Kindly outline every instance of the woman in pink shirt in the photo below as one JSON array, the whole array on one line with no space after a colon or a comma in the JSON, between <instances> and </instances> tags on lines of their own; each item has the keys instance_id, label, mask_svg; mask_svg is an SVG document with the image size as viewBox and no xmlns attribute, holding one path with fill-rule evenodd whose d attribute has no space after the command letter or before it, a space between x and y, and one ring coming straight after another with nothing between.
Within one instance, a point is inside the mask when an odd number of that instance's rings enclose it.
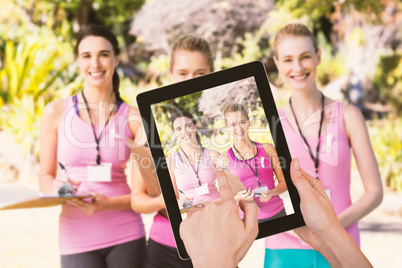
<instances>
[{"instance_id":1,"label":"woman in pink shirt","mask_svg":"<svg viewBox=\"0 0 402 268\"><path fill-rule=\"evenodd\" d=\"M357 222L380 204L382 199L382 186L377 163L370 142L367 129L362 114L356 107L338 102L325 97L319 90L316 81L316 73L321 57L321 53L316 44L314 36L306 26L299 24L288 24L278 32L275 38L275 55L274 59L283 80L292 90L291 99L278 111L292 158L299 158L302 168L321 181L331 201L335 211L342 225L359 246L360 240ZM330 267L322 255L303 242L291 232L287 232L266 238L265 267ZM352 204L350 196L350 179L351 157L350 149L352 149L365 190L364 194Z\"/></svg>"},{"instance_id":2,"label":"woman in pink shirt","mask_svg":"<svg viewBox=\"0 0 402 268\"><path fill-rule=\"evenodd\" d=\"M259 222L271 220L279 217L286 216L283 200L278 196L287 190L286 184L275 148L272 144L266 143L259 143L251 140L249 136L249 130L250 124L247 112L241 104L237 103L231 103L225 108L224 112L225 122L233 139L233 145L220 159L220 163L231 173L237 176L251 194L259 208L258 217ZM279 184L275 185L274 173ZM244 213L240 210L241 217Z\"/></svg>"},{"instance_id":3,"label":"woman in pink shirt","mask_svg":"<svg viewBox=\"0 0 402 268\"><path fill-rule=\"evenodd\" d=\"M101 26L93 26L84 31L77 40L76 52L79 69L84 79L83 91L73 97L55 100L47 105L43 114L40 138L40 188L43 193L56 195L61 185L68 181L76 190L76 194L94 193L94 197L88 200L74 200L63 205L60 217L59 238L62 267L143 267L145 259L145 233L141 216L130 208L130 191L124 171L131 152L127 139L139 144L142 130L138 110L123 102L119 94L119 78L115 70L118 63L119 48L117 40L113 33ZM69 178L63 178L56 174L58 164L66 169Z\"/></svg>"},{"instance_id":4,"label":"woman in pink shirt","mask_svg":"<svg viewBox=\"0 0 402 268\"><path fill-rule=\"evenodd\" d=\"M170 64L170 76L173 83L182 81L210 73L214 70L212 54L209 45L203 38L194 36L185 36L178 39L172 48ZM147 258L147 268L166 267L178 268L193 267L190 260L184 261L179 258L172 230L168 219L158 212L154 218L150 231L148 243ZM152 197L148 195L145 185L144 180L141 176L133 176L133 183L134 187L132 195L132 206L134 210L140 213L154 213L166 207L161 194L157 197Z\"/></svg>"}]
</instances>

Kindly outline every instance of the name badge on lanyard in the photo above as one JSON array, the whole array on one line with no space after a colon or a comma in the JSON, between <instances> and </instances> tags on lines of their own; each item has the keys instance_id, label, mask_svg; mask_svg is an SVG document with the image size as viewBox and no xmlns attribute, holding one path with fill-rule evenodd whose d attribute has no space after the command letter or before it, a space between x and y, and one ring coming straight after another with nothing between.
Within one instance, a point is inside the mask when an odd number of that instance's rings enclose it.
<instances>
[{"instance_id":1,"label":"name badge on lanyard","mask_svg":"<svg viewBox=\"0 0 402 268\"><path fill-rule=\"evenodd\" d=\"M87 173L88 181L95 182L111 182L111 170L112 164L110 163L101 163L100 165L88 166L87 169Z\"/></svg>"},{"instance_id":2,"label":"name badge on lanyard","mask_svg":"<svg viewBox=\"0 0 402 268\"><path fill-rule=\"evenodd\" d=\"M258 186L253 189L255 196L256 197L257 197L261 196L261 192L262 193L268 190L268 189L267 185L262 185L260 186L258 188Z\"/></svg>"},{"instance_id":3,"label":"name badge on lanyard","mask_svg":"<svg viewBox=\"0 0 402 268\"><path fill-rule=\"evenodd\" d=\"M197 196L204 195L209 193L208 183L206 183L202 184L202 185L195 188L196 194Z\"/></svg>"}]
</instances>

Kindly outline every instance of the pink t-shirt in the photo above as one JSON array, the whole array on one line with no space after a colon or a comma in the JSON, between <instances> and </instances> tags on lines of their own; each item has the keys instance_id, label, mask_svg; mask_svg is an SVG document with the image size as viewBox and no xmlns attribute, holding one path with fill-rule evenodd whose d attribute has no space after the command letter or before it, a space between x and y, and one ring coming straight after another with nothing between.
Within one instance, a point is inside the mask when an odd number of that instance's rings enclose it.
<instances>
[{"instance_id":1,"label":"pink t-shirt","mask_svg":"<svg viewBox=\"0 0 402 268\"><path fill-rule=\"evenodd\" d=\"M337 216L352 204L350 194L350 182L351 156L349 142L344 126L343 117L343 111L344 105L339 102L334 102L330 123L327 126L327 131L321 134L321 145L319 151L319 161L318 176L329 195L334 209ZM282 110L278 109L282 125L292 158L298 158L303 169L308 173L314 176L315 172L314 163L310 157L308 149L303 141L301 136L292 128ZM277 234L266 238L266 248L275 249L311 249L311 247L298 238L285 233ZM344 229L349 233L356 243L360 246L360 237L357 222ZM315 157L316 154L315 149L318 142L318 137L306 137ZM303 132L303 124L301 128Z\"/></svg>"},{"instance_id":2,"label":"pink t-shirt","mask_svg":"<svg viewBox=\"0 0 402 268\"><path fill-rule=\"evenodd\" d=\"M193 204L203 201L213 201L221 197L216 187L216 174L213 168L213 164L210 158L209 154L209 150L204 149L202 160L198 163L196 167L192 167L183 163L183 155L178 152L175 156L175 164L174 173L178 190L184 192L185 196L180 192L181 199L186 197L193 198ZM197 195L195 188L199 187L199 182L197 178L196 171L198 172L198 176L201 184L207 183L209 192L208 194L201 195Z\"/></svg>"},{"instance_id":3,"label":"pink t-shirt","mask_svg":"<svg viewBox=\"0 0 402 268\"><path fill-rule=\"evenodd\" d=\"M260 143L254 142L257 148L257 152L256 156L245 161L237 159L231 148L226 152L229 160L229 172L237 176L247 189L251 188L252 189L259 186L255 175L251 168L252 168L257 172L258 179L261 185L266 185L270 191L275 188L274 173L272 168L271 161L263 147ZM259 197L255 197L254 200L260 209L258 215L258 219L265 219L274 216L284 208L283 200L278 196L273 196L269 201L265 202L260 201ZM241 217L243 217L243 212L239 209ZM250 168L246 163L247 162L252 167Z\"/></svg>"},{"instance_id":4,"label":"pink t-shirt","mask_svg":"<svg viewBox=\"0 0 402 268\"><path fill-rule=\"evenodd\" d=\"M167 246L176 248L175 240L174 237L169 220L165 217L158 213L154 216L153 223L150 230L149 237L156 242Z\"/></svg>"},{"instance_id":5,"label":"pink t-shirt","mask_svg":"<svg viewBox=\"0 0 402 268\"><path fill-rule=\"evenodd\" d=\"M124 171L130 155L130 150L125 138L133 138L128 126L128 119L129 106L125 103L121 104L115 116L111 118L100 139L100 154L102 163L111 163L112 182L90 182L87 178L87 165L96 165L96 145L94 135L90 124L83 121L76 113L73 98L64 99L64 111L63 118L58 128L57 158L65 167L71 178L82 182L78 189L77 194L92 192L101 193L109 197L113 197L130 194L130 189L127 183ZM145 236L144 226L140 215L131 210L105 210L90 216L75 206L66 204L62 206L60 218L59 238L61 254L74 254L103 248L138 239ZM105 125L96 125L95 130L98 138ZM86 112L85 108L80 112Z\"/></svg>"}]
</instances>

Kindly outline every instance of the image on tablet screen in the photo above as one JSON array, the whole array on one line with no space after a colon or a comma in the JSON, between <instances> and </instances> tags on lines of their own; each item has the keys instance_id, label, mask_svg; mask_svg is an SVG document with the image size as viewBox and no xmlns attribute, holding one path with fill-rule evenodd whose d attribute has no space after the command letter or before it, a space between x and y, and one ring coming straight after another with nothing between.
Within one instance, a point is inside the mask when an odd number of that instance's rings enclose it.
<instances>
[{"instance_id":1,"label":"image on tablet screen","mask_svg":"<svg viewBox=\"0 0 402 268\"><path fill-rule=\"evenodd\" d=\"M254 201L260 208L258 218L260 223L295 213L294 212L282 171L281 158L277 155L273 138L276 129L270 129L254 77L244 79L151 105L152 111L163 150L181 214L183 219L206 203L211 202L219 198L219 184L216 179L215 169L220 166L227 173L235 200ZM239 212L242 218L243 212L239 208Z\"/></svg>"}]
</instances>

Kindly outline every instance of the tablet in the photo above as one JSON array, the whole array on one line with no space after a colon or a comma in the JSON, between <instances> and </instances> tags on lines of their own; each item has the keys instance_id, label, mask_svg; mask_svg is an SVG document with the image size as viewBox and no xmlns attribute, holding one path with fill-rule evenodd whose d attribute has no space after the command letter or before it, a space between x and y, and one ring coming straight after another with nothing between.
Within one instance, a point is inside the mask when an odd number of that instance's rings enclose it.
<instances>
[{"instance_id":1,"label":"tablet","mask_svg":"<svg viewBox=\"0 0 402 268\"><path fill-rule=\"evenodd\" d=\"M291 158L263 63L256 61L245 64L139 94L137 100L152 157L174 235L179 255L183 259L189 258L179 233L180 222L204 204L219 199L219 189L214 170L217 166L223 167L227 173L235 198L244 198L252 193L251 202L255 202L259 207L259 232L257 239L300 227L305 225L300 210L300 197L290 178L290 168ZM280 184L284 192L280 195L270 196L268 192ZM244 153L248 147L249 153ZM243 216L241 210L238 215Z\"/></svg>"}]
</instances>

